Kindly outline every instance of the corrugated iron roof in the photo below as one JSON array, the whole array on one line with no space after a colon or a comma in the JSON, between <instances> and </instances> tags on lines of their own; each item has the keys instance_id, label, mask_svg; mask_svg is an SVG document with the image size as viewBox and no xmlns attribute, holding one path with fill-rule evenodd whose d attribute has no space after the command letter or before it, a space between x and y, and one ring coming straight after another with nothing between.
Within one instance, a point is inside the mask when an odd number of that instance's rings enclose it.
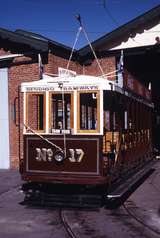
<instances>
[{"instance_id":1,"label":"corrugated iron roof","mask_svg":"<svg viewBox=\"0 0 160 238\"><path fill-rule=\"evenodd\" d=\"M125 24L110 32L101 37L93 42L92 41L92 45L95 50L102 50L102 49L105 45L105 49L108 50L111 48L111 45L118 45L120 37L123 39L126 39L132 35L133 35L137 33L143 32L143 30L148 28L160 22L160 5L157 6L149 11L139 16ZM78 52L82 57L90 52L90 48L89 45L87 45L79 50Z\"/></svg>"},{"instance_id":2,"label":"corrugated iron roof","mask_svg":"<svg viewBox=\"0 0 160 238\"><path fill-rule=\"evenodd\" d=\"M19 44L19 48L23 48L26 50L32 49L37 51L41 51L43 52L48 50L48 44L46 44L46 42L40 40L34 39L21 35L18 34L14 32L1 28L0 29L0 40L4 40L10 42L14 44Z\"/></svg>"}]
</instances>

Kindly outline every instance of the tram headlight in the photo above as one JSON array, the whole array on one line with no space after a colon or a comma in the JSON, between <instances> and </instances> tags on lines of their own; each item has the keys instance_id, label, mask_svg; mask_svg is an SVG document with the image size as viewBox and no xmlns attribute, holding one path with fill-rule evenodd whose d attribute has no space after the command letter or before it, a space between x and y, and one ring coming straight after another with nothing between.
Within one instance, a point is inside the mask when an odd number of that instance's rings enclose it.
<instances>
[{"instance_id":1,"label":"tram headlight","mask_svg":"<svg viewBox=\"0 0 160 238\"><path fill-rule=\"evenodd\" d=\"M64 160L64 154L60 152L58 153L56 153L54 157L57 162L60 162Z\"/></svg>"}]
</instances>

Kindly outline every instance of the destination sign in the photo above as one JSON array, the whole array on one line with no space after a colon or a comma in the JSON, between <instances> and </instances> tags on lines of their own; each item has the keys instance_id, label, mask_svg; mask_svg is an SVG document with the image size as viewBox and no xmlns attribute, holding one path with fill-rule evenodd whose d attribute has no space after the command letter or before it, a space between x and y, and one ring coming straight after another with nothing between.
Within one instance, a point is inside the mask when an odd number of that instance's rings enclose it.
<instances>
[{"instance_id":1,"label":"destination sign","mask_svg":"<svg viewBox=\"0 0 160 238\"><path fill-rule=\"evenodd\" d=\"M100 88L96 85L83 85L79 86L81 85L76 86L70 85L72 86L65 86L61 88L60 87L46 86L28 86L24 88L26 92L38 92L53 91L67 91L82 90L86 90L90 91L91 90L97 90Z\"/></svg>"}]
</instances>

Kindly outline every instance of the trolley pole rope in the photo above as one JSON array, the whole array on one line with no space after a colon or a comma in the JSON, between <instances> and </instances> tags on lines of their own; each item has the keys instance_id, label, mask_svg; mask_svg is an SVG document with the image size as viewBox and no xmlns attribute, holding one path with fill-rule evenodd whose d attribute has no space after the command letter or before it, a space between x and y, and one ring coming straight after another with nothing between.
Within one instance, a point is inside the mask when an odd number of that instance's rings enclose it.
<instances>
[{"instance_id":1,"label":"trolley pole rope","mask_svg":"<svg viewBox=\"0 0 160 238\"><path fill-rule=\"evenodd\" d=\"M24 123L22 124L29 132L30 130L33 134L38 136L43 140L57 149L64 154L64 153L63 149L58 146L47 139L41 135L36 132Z\"/></svg>"},{"instance_id":2,"label":"trolley pole rope","mask_svg":"<svg viewBox=\"0 0 160 238\"><path fill-rule=\"evenodd\" d=\"M69 67L73 54L76 44L78 40L80 34L82 30L82 27L80 26L77 33L74 44L73 45L71 53L67 64L67 69L68 71Z\"/></svg>"},{"instance_id":3,"label":"trolley pole rope","mask_svg":"<svg viewBox=\"0 0 160 238\"><path fill-rule=\"evenodd\" d=\"M102 68L99 62L95 52L90 41L86 31L82 23L81 17L79 13L76 17L76 18L78 21L80 25L80 27L81 27L85 37L87 41L94 56L98 66L101 72L103 78L104 73Z\"/></svg>"},{"instance_id":4,"label":"trolley pole rope","mask_svg":"<svg viewBox=\"0 0 160 238\"><path fill-rule=\"evenodd\" d=\"M81 31L83 31L85 37L88 43L93 54L99 68L101 73L101 77L105 77L103 76L105 75L103 70L99 62L95 52L90 41L86 31L82 23L81 17L79 13L77 16L76 14L76 18L80 25L80 26L77 33L75 41L73 45L72 49L67 65L67 69L69 69L69 67L73 54L76 44L80 35Z\"/></svg>"},{"instance_id":5,"label":"trolley pole rope","mask_svg":"<svg viewBox=\"0 0 160 238\"><path fill-rule=\"evenodd\" d=\"M63 83L60 83L59 86L60 90L61 88L62 98L62 115L63 119L62 117L63 124L62 122L63 134L64 151L64 155L66 158L66 140L65 127L66 129L65 120L65 100L64 96Z\"/></svg>"}]
</instances>

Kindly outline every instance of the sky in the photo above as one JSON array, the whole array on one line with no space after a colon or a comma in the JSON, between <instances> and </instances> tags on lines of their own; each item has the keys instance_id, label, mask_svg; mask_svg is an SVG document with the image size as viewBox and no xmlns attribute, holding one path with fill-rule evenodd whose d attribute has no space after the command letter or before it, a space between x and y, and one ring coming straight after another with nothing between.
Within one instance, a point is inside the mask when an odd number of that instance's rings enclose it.
<instances>
[{"instance_id":1,"label":"sky","mask_svg":"<svg viewBox=\"0 0 160 238\"><path fill-rule=\"evenodd\" d=\"M85 29L91 42L99 38L109 32L124 24L138 16L146 12L160 4L160 0L1 0L1 8L0 27L13 31L17 29L21 29L40 34L50 39L71 47L73 46L79 26L78 22L75 17L78 14L80 14ZM88 44L83 34L81 33L75 48L78 49Z\"/></svg>"}]
</instances>

